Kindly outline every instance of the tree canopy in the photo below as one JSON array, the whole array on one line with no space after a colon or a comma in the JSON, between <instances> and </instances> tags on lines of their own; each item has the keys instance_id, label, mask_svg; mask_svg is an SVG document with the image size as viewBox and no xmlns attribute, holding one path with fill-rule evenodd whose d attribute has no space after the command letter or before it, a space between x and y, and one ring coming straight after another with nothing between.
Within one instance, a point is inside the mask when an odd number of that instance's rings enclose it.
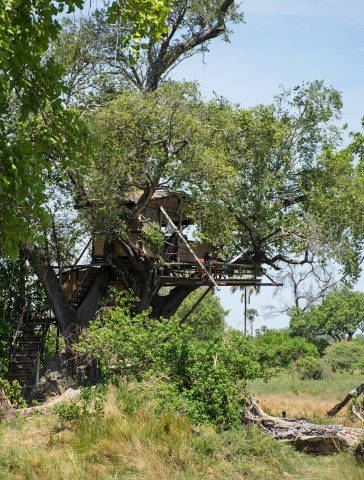
<instances>
[{"instance_id":1,"label":"tree canopy","mask_svg":"<svg viewBox=\"0 0 364 480\"><path fill-rule=\"evenodd\" d=\"M122 207L123 195L137 188L144 192L140 202L159 187L188 192L191 200L190 213L197 228L195 235L210 242L228 257L240 253L256 264L279 270L282 263L299 264L309 263L315 254L323 260L333 259L354 278L358 274L364 235L359 221L364 215L364 187L362 163L357 161L352 145L340 150L340 139L344 132L336 126L342 105L339 92L320 81L302 85L278 95L273 105L244 109L220 98L204 102L196 85L189 83L167 83L153 93L124 92L105 106L92 110L86 119L97 140L93 165L85 184L86 194L82 201L89 206L85 210L96 228L113 235L120 235L128 213Z\"/></svg>"},{"instance_id":2,"label":"tree canopy","mask_svg":"<svg viewBox=\"0 0 364 480\"><path fill-rule=\"evenodd\" d=\"M293 334L303 336L310 339L314 339L321 336L326 336L335 341L339 341L345 339L351 340L357 330L363 331L364 325L364 294L360 292L345 289L335 291L327 296L320 305L316 305L304 312L294 308L291 314L291 318L290 327Z\"/></svg>"},{"instance_id":3,"label":"tree canopy","mask_svg":"<svg viewBox=\"0 0 364 480\"><path fill-rule=\"evenodd\" d=\"M63 100L65 89L62 79L62 70L47 53L51 42L55 42L61 30L59 15L72 12L83 6L83 0L67 0L63 2L53 2L49 0L0 0L0 63L1 67L0 96L1 117L0 122L0 240L4 254L16 255L19 242L37 238L37 234L42 232L47 219L44 207L47 198L46 187L50 176L63 174L70 167L77 168L85 156L83 145L87 140L85 131L74 112L65 110ZM107 19L111 22L118 21L123 28L120 37L121 46L139 52L140 37L148 36L151 44L155 43L165 31L168 8L164 0L144 0L140 2L127 0L112 2L107 11ZM77 147L78 155L73 156Z\"/></svg>"}]
</instances>

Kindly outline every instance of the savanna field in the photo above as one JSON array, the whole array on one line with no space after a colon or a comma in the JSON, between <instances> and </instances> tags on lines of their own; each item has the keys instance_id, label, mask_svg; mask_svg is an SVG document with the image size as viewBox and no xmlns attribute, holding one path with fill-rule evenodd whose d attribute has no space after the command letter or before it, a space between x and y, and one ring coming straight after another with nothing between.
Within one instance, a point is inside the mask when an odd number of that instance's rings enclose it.
<instances>
[{"instance_id":1,"label":"savanna field","mask_svg":"<svg viewBox=\"0 0 364 480\"><path fill-rule=\"evenodd\" d=\"M252 426L239 428L225 432L217 432L212 426L194 427L185 416L173 414L157 416L153 413L153 405L143 404L130 386L128 390L110 388L105 401L104 415L101 419L85 418L77 422L62 421L56 413L14 420L8 424L1 424L0 479L35 480L131 479L161 480L176 479L240 479L255 480L282 479L329 480L333 479L354 480L364 479L364 467L356 462L350 452L328 456L312 456L298 452L291 447L280 444ZM325 412L344 396L350 388L359 383L362 378L358 375L334 374L332 378L320 380L300 380L291 375L284 375L267 382L254 382L250 387L266 411L275 415L281 415L283 409L290 416L311 418L314 422L326 422ZM345 411L334 421L352 426L359 425Z\"/></svg>"},{"instance_id":2,"label":"savanna field","mask_svg":"<svg viewBox=\"0 0 364 480\"><path fill-rule=\"evenodd\" d=\"M364 123L363 0L301 0L0 0L0 480L364 480Z\"/></svg>"}]
</instances>

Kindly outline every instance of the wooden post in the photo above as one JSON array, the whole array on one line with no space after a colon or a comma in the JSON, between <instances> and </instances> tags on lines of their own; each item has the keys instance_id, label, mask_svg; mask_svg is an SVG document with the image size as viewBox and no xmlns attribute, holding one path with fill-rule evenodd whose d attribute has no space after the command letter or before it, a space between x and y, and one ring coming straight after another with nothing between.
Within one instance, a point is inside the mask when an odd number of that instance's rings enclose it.
<instances>
[{"instance_id":1,"label":"wooden post","mask_svg":"<svg viewBox=\"0 0 364 480\"><path fill-rule=\"evenodd\" d=\"M247 289L245 285L244 290L244 334L247 335Z\"/></svg>"},{"instance_id":2,"label":"wooden post","mask_svg":"<svg viewBox=\"0 0 364 480\"><path fill-rule=\"evenodd\" d=\"M60 334L60 330L57 324L56 329L56 353L59 354L59 342Z\"/></svg>"},{"instance_id":3,"label":"wooden post","mask_svg":"<svg viewBox=\"0 0 364 480\"><path fill-rule=\"evenodd\" d=\"M178 236L184 243L186 246L188 250L192 255L195 260L197 265L202 268L202 269L210 280L213 285L218 289L216 290L220 290L214 279L210 274L204 265L204 264L200 263L200 262L197 256L189 244L180 231L176 226L163 207L161 205L160 209L162 213L168 221Z\"/></svg>"},{"instance_id":4,"label":"wooden post","mask_svg":"<svg viewBox=\"0 0 364 480\"><path fill-rule=\"evenodd\" d=\"M35 369L34 382L36 386L39 382L39 378L40 364L40 352L37 352L37 355L35 365Z\"/></svg>"},{"instance_id":5,"label":"wooden post","mask_svg":"<svg viewBox=\"0 0 364 480\"><path fill-rule=\"evenodd\" d=\"M213 288L213 286L209 286L203 293L192 307L184 316L180 321L180 324L183 324L195 310L202 301Z\"/></svg>"}]
</instances>

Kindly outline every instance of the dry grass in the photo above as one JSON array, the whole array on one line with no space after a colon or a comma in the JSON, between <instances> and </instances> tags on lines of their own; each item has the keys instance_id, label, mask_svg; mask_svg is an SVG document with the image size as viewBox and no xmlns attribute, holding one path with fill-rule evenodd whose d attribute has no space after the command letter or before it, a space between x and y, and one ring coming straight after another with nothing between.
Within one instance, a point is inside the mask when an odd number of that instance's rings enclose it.
<instances>
[{"instance_id":1,"label":"dry grass","mask_svg":"<svg viewBox=\"0 0 364 480\"><path fill-rule=\"evenodd\" d=\"M119 479L132 480L279 480L283 479L300 480L342 480L364 480L364 468L357 465L349 453L330 457L314 457L296 452L290 447L279 444L253 428L245 428L237 431L217 433L210 427L200 429L198 434L192 432L188 419L179 415L167 415L157 418L149 406L137 402L130 409L130 398L126 400L117 390L110 390L106 400L104 417L100 419L87 418L75 425L61 425L54 414L19 420L7 425L0 426L0 480L111 480ZM298 400L293 392L286 398L276 390L273 396L266 393L260 396L266 409L275 414L284 400L292 413L297 412L313 411L313 406L308 403L316 398L307 394ZM321 408L326 408L324 395Z\"/></svg>"},{"instance_id":2,"label":"dry grass","mask_svg":"<svg viewBox=\"0 0 364 480\"><path fill-rule=\"evenodd\" d=\"M326 412L335 405L338 401L333 401L322 395L317 396L307 393L303 393L295 394L291 393L273 394L266 393L258 396L259 402L262 407L268 414L276 416L282 416L284 411L287 417L302 418L315 420L330 421L326 416ZM357 424L357 426L364 426L358 421L353 421L348 415L346 408L335 417L334 422L350 426Z\"/></svg>"},{"instance_id":3,"label":"dry grass","mask_svg":"<svg viewBox=\"0 0 364 480\"><path fill-rule=\"evenodd\" d=\"M334 419L327 419L326 412L343 399L348 392L363 381L362 377L357 375L343 374L334 374L328 378L320 380L300 380L294 375L288 373L267 382L254 382L250 387L253 393L258 399L263 409L271 415L280 416L285 412L288 417L303 418L324 422L333 422L343 424L350 426L364 426L359 420L354 419L350 416L347 408L343 409Z\"/></svg>"}]
</instances>

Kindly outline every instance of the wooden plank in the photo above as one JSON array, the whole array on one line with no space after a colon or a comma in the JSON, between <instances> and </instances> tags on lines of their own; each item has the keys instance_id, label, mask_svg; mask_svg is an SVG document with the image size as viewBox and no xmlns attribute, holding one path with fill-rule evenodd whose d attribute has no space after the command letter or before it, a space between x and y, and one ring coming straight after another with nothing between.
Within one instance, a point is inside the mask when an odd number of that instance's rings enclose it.
<instances>
[{"instance_id":1,"label":"wooden plank","mask_svg":"<svg viewBox=\"0 0 364 480\"><path fill-rule=\"evenodd\" d=\"M161 205L160 209L162 213L175 231L178 236L184 243L189 251L192 255L195 260L197 265L202 268L206 275L210 280L213 285L218 289L216 290L220 290L217 284L214 279L210 274L203 264L200 262L197 256L189 244L180 231L173 222L163 207Z\"/></svg>"},{"instance_id":2,"label":"wooden plank","mask_svg":"<svg viewBox=\"0 0 364 480\"><path fill-rule=\"evenodd\" d=\"M192 307L184 316L180 321L180 324L183 324L190 316L195 310L198 306L213 288L213 287L211 284L203 293Z\"/></svg>"},{"instance_id":3,"label":"wooden plank","mask_svg":"<svg viewBox=\"0 0 364 480\"><path fill-rule=\"evenodd\" d=\"M160 283L165 286L170 285L174 285L193 286L191 285L205 286L212 285L207 279L201 279L193 277L182 277L160 276L159 279ZM220 286L282 286L278 284L277 285L270 283L263 283L258 279L253 278L247 279L228 279L216 280L216 283Z\"/></svg>"}]
</instances>

